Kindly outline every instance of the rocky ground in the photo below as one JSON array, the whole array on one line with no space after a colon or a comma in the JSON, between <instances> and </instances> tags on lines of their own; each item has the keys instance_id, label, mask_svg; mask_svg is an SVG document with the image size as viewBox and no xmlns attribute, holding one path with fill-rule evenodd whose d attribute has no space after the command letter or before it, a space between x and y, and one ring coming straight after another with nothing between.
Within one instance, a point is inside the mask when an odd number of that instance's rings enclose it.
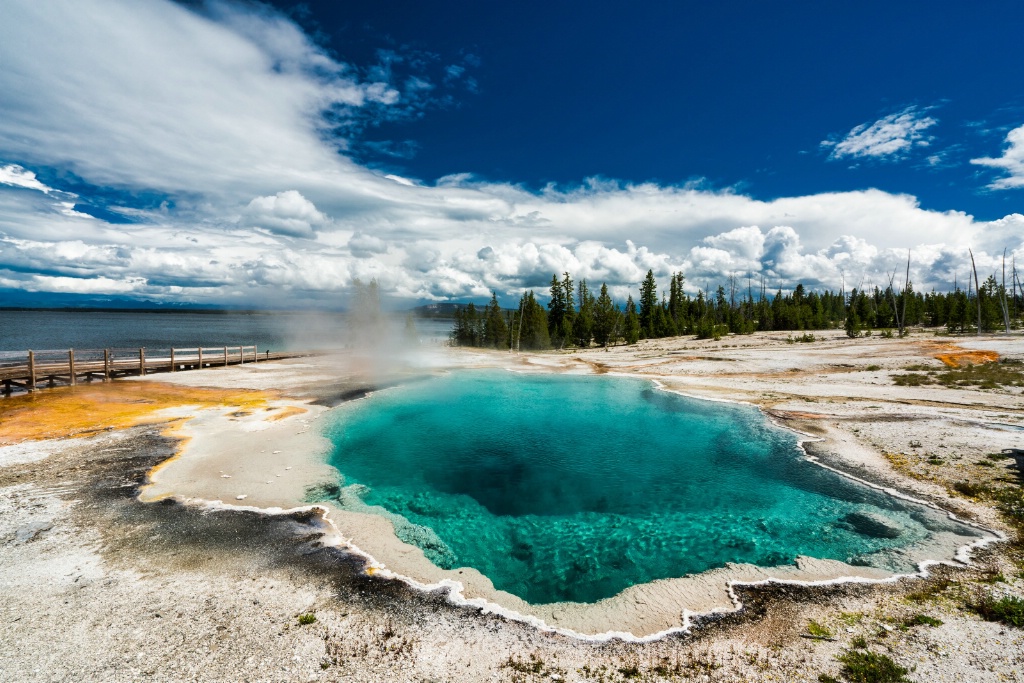
<instances>
[{"instance_id":1,"label":"rocky ground","mask_svg":"<svg viewBox=\"0 0 1024 683\"><path fill-rule=\"evenodd\" d=\"M992 455L1021 445L1018 428L1024 415L1019 387L897 386L893 380L915 364L946 368L934 356L957 351L932 338L846 341L838 335L791 345L782 334L712 342L688 339L648 342L629 349L526 357L515 362L561 370L576 368L652 376L685 393L756 402L784 423L823 438L809 450L830 464L933 502L1006 533L1010 540L977 552L970 567L939 567L929 579L813 588L787 585L740 588L741 612L699 622L691 632L650 643L580 641L450 603L442 593L425 593L366 574L361 558L322 544L327 528L315 514L269 516L246 510L211 510L172 501L142 503L136 498L150 468L174 455L179 443L159 423L89 433L73 439L24 442L0 450L0 681L628 681L632 680L785 681L852 680L839 658L864 652L890 657L912 681L1024 681L1024 629L978 614L1003 597L1024 597L1024 568L1019 533L1001 495L1020 485L1018 461ZM1024 351L1022 340L962 341L960 349L983 348L1012 359ZM0 436L13 423L0 405ZM491 362L483 353L468 362Z\"/></svg>"}]
</instances>

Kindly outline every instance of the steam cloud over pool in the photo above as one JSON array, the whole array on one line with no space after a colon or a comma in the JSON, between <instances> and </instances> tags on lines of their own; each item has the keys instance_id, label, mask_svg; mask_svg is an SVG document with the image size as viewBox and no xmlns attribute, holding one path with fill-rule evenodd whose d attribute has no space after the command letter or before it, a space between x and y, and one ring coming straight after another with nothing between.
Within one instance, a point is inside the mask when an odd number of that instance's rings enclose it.
<instances>
[{"instance_id":1,"label":"steam cloud over pool","mask_svg":"<svg viewBox=\"0 0 1024 683\"><path fill-rule=\"evenodd\" d=\"M382 392L336 410L327 434L336 445L331 461L343 475L343 506L390 516L401 539L422 548L431 561L444 568L475 567L498 587L535 604L566 601L595 602L635 584L697 573L735 561L770 566L792 563L799 554L905 571L914 569L903 550L940 530L964 536L966 544L979 533L927 507L896 499L808 462L798 448L795 435L772 425L754 408L689 399L656 389L649 382L620 378L514 374L497 371L462 371Z\"/></svg>"}]
</instances>

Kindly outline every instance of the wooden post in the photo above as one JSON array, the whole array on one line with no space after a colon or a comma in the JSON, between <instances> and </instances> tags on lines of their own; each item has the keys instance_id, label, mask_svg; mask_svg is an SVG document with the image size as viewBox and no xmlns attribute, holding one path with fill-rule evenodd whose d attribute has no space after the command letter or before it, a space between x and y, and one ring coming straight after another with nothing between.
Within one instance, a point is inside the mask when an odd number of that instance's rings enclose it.
<instances>
[{"instance_id":1,"label":"wooden post","mask_svg":"<svg viewBox=\"0 0 1024 683\"><path fill-rule=\"evenodd\" d=\"M70 383L72 386L76 385L76 380L75 359L74 352L73 348L69 350L69 365Z\"/></svg>"},{"instance_id":2,"label":"wooden post","mask_svg":"<svg viewBox=\"0 0 1024 683\"><path fill-rule=\"evenodd\" d=\"M229 362L228 355L228 348L226 345L223 350L224 356L224 366L227 367Z\"/></svg>"},{"instance_id":3,"label":"wooden post","mask_svg":"<svg viewBox=\"0 0 1024 683\"><path fill-rule=\"evenodd\" d=\"M140 376L145 376L146 372L145 363L145 348L140 346L139 353L139 372Z\"/></svg>"},{"instance_id":4,"label":"wooden post","mask_svg":"<svg viewBox=\"0 0 1024 683\"><path fill-rule=\"evenodd\" d=\"M173 372L176 370L175 361L175 349L172 347L170 351L171 357L171 366L170 371Z\"/></svg>"},{"instance_id":5,"label":"wooden post","mask_svg":"<svg viewBox=\"0 0 1024 683\"><path fill-rule=\"evenodd\" d=\"M111 358L110 349L104 349L104 381L109 381L111 374Z\"/></svg>"},{"instance_id":6,"label":"wooden post","mask_svg":"<svg viewBox=\"0 0 1024 683\"><path fill-rule=\"evenodd\" d=\"M35 356L33 351L29 349L28 354L29 378L29 389L34 391L36 387L36 377Z\"/></svg>"}]
</instances>

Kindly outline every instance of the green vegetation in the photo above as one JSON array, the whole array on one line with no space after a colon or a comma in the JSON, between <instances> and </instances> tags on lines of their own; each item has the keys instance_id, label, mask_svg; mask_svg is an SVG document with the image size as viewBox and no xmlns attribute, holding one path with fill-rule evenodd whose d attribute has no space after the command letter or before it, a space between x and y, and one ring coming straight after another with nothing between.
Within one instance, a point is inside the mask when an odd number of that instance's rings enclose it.
<instances>
[{"instance_id":1,"label":"green vegetation","mask_svg":"<svg viewBox=\"0 0 1024 683\"><path fill-rule=\"evenodd\" d=\"M892 376L894 383L899 386L939 385L949 388L977 387L984 389L995 389L1001 386L1024 386L1024 364L1017 360L1004 359L1000 361L977 365L969 364L961 368L951 368L943 370L921 365L908 366L905 370L912 371L905 374ZM926 373L917 372L924 369Z\"/></svg>"},{"instance_id":2,"label":"green vegetation","mask_svg":"<svg viewBox=\"0 0 1024 683\"><path fill-rule=\"evenodd\" d=\"M945 593L950 589L959 587L959 583L945 578L941 578L930 583L920 590L907 594L905 599L911 602L924 602L932 600Z\"/></svg>"},{"instance_id":3,"label":"green vegetation","mask_svg":"<svg viewBox=\"0 0 1024 683\"><path fill-rule=\"evenodd\" d=\"M471 304L457 309L451 340L454 345L500 348L546 349L583 348L682 335L718 340L727 334L749 334L755 331L796 331L806 333L792 342L814 342L815 336L805 331L843 328L851 339L871 335L873 329L881 329L881 337L893 337L897 329L904 336L910 326L924 325L944 327L952 334L977 331L977 306L980 301L982 331L1004 330L1003 301L1012 327L1018 326L1024 307L1024 300L1005 290L991 276L981 287L980 295L959 290L949 293L918 293L910 282L899 294L891 288L845 292L809 291L800 283L789 294L779 290L772 296L762 282L756 291L752 282L743 283L734 276L714 290L698 290L694 297L684 291L685 277L681 272L670 275L668 296L659 296L655 274L649 269L635 301L631 295L623 310L613 302L604 283L597 298L585 279L575 283L570 273L552 276L545 310L532 290L524 294L515 310L503 312L494 296L484 309ZM947 379L951 382L982 386L974 375ZM896 383L937 383L922 377L912 378L897 376ZM996 383L1010 384L993 378L982 378Z\"/></svg>"},{"instance_id":4,"label":"green vegetation","mask_svg":"<svg viewBox=\"0 0 1024 683\"><path fill-rule=\"evenodd\" d=\"M869 651L853 650L844 653L836 658L844 665L841 672L845 678L853 683L910 683L906 677L907 669L899 665L886 655L874 653Z\"/></svg>"},{"instance_id":5,"label":"green vegetation","mask_svg":"<svg viewBox=\"0 0 1024 683\"><path fill-rule=\"evenodd\" d=\"M318 620L314 613L306 613L298 616L298 623L301 625L309 625L314 623Z\"/></svg>"},{"instance_id":6,"label":"green vegetation","mask_svg":"<svg viewBox=\"0 0 1024 683\"><path fill-rule=\"evenodd\" d=\"M958 481L953 484L952 487L955 491L969 497L976 498L986 493L990 490L987 486L967 481Z\"/></svg>"},{"instance_id":7,"label":"green vegetation","mask_svg":"<svg viewBox=\"0 0 1024 683\"><path fill-rule=\"evenodd\" d=\"M807 630L808 634L815 638L819 638L824 639L833 637L831 630L814 620L810 620L807 626Z\"/></svg>"},{"instance_id":8,"label":"green vegetation","mask_svg":"<svg viewBox=\"0 0 1024 683\"><path fill-rule=\"evenodd\" d=\"M1008 596L997 599L990 595L985 595L979 600L967 606L974 611L985 620L1003 623L1019 628L1024 628L1024 599L1013 596Z\"/></svg>"},{"instance_id":9,"label":"green vegetation","mask_svg":"<svg viewBox=\"0 0 1024 683\"><path fill-rule=\"evenodd\" d=\"M910 626L925 625L933 627L937 627L943 624L941 620L922 614L918 614L913 617L908 619L904 622L906 626Z\"/></svg>"},{"instance_id":10,"label":"green vegetation","mask_svg":"<svg viewBox=\"0 0 1024 683\"><path fill-rule=\"evenodd\" d=\"M543 660L539 659L536 655L531 653L528 660L522 660L510 655L508 659L502 664L502 668L507 668L520 673L533 674L543 674L545 670L545 666Z\"/></svg>"}]
</instances>

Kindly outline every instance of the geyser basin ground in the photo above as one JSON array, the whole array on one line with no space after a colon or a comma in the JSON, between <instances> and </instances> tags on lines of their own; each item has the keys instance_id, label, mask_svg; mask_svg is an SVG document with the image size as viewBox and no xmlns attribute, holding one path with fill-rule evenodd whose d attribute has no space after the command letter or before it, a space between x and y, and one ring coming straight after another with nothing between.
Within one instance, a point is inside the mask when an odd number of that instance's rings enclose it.
<instances>
[{"instance_id":1,"label":"geyser basin ground","mask_svg":"<svg viewBox=\"0 0 1024 683\"><path fill-rule=\"evenodd\" d=\"M336 447L330 461L343 475L340 505L351 512L372 512L390 518L400 539L419 548L440 568L472 567L502 590L534 605L568 602L592 603L652 581L694 575L734 563L780 568L806 556L864 567L861 577L910 572L939 545L949 560L955 547L975 542L983 534L933 508L899 499L822 468L804 458L795 434L772 425L753 407L691 399L660 390L645 380L481 371L461 371L379 393L335 410L326 433Z\"/></svg>"}]
</instances>

